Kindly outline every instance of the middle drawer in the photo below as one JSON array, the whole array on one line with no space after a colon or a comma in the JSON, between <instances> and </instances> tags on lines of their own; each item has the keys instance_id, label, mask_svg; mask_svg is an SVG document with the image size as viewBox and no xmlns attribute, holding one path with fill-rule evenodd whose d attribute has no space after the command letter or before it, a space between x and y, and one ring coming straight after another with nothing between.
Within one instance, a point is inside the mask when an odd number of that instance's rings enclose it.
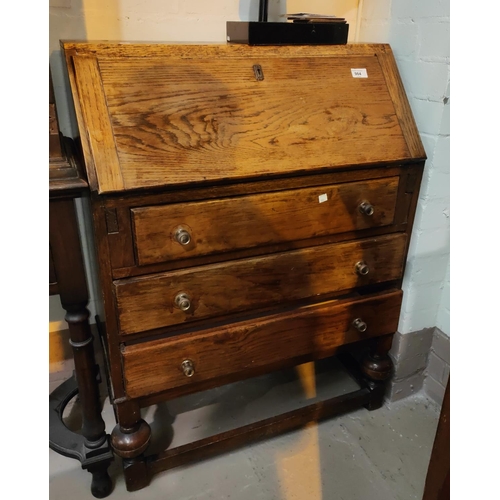
<instances>
[{"instance_id":1,"label":"middle drawer","mask_svg":"<svg viewBox=\"0 0 500 500\"><path fill-rule=\"evenodd\" d=\"M402 276L406 243L406 234L396 234L385 236L290 251L256 258L252 258L123 280L115 281L114 287L121 333L130 334L243 311L275 306L289 302L398 279Z\"/></svg>"}]
</instances>

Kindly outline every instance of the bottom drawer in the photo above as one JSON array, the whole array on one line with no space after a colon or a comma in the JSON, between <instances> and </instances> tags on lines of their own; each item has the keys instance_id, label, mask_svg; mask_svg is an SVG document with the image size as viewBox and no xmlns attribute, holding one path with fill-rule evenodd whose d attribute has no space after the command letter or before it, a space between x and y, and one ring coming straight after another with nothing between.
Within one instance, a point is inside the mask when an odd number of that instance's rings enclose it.
<instances>
[{"instance_id":1,"label":"bottom drawer","mask_svg":"<svg viewBox=\"0 0 500 500\"><path fill-rule=\"evenodd\" d=\"M254 369L311 354L319 359L339 346L372 337L393 333L397 329L403 292L399 290L357 299L330 301L302 307L293 311L241 322L176 337L127 346L122 349L125 387L129 397L141 397L177 387L198 383L241 372L248 372ZM353 324L357 318L362 322L359 329Z\"/></svg>"}]
</instances>

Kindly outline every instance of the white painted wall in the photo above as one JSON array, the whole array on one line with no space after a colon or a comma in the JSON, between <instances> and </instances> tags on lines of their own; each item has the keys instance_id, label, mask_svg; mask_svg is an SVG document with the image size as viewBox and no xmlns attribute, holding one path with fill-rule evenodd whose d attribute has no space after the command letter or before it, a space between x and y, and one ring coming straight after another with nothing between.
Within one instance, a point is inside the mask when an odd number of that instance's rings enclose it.
<instances>
[{"instance_id":1,"label":"white painted wall","mask_svg":"<svg viewBox=\"0 0 500 500\"><path fill-rule=\"evenodd\" d=\"M450 264L448 261L448 267L446 276L442 285L441 299L438 311L436 325L438 328L449 336L450 328Z\"/></svg>"},{"instance_id":2,"label":"white painted wall","mask_svg":"<svg viewBox=\"0 0 500 500\"><path fill-rule=\"evenodd\" d=\"M391 43L428 158L425 170L413 233L404 285L404 298L399 328L402 334L428 327L437 326L449 336L450 230L450 58L450 9L449 0L364 0L358 41L371 42L386 42Z\"/></svg>"}]
</instances>

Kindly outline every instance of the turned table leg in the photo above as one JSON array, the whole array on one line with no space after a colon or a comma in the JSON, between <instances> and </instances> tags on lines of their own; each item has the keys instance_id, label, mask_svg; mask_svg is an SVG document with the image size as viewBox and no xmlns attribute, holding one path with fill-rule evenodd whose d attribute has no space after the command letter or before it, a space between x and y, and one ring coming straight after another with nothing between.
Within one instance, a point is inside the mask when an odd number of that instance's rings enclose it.
<instances>
[{"instance_id":1,"label":"turned table leg","mask_svg":"<svg viewBox=\"0 0 500 500\"><path fill-rule=\"evenodd\" d=\"M112 483L107 471L109 465L113 458L109 443L109 438L105 431L105 424L102 418L98 382L98 368L96 364L93 346L93 338L88 319L90 313L87 309L88 293L78 229L75 206L72 198L50 200L49 210L50 222L50 246L53 257L58 290L62 306L66 312L65 319L68 325L75 366L75 375L82 412L82 429L83 443L81 437L75 434L73 444L68 443L67 434L61 421L61 428L53 424L50 439L51 447L60 453L80 460L83 468L88 470L92 475L91 491L96 498L108 496L112 489ZM57 416L61 419L67 399L63 405L58 405Z\"/></svg>"},{"instance_id":2,"label":"turned table leg","mask_svg":"<svg viewBox=\"0 0 500 500\"><path fill-rule=\"evenodd\" d=\"M115 453L123 459L123 466L126 485L128 491L135 491L146 487L150 481L150 477L145 458L144 453L150 443L151 435L151 429L148 423L140 417L140 408L134 402L128 401L115 406L117 419L118 423L113 430L111 436L111 444Z\"/></svg>"},{"instance_id":3,"label":"turned table leg","mask_svg":"<svg viewBox=\"0 0 500 500\"><path fill-rule=\"evenodd\" d=\"M390 378L393 368L393 363L388 353L392 345L393 334L373 339L369 350L363 358L361 364L361 369L364 375L367 379L367 382L372 394L372 398L369 404L366 405L366 408L371 411L380 408L383 404L388 379Z\"/></svg>"},{"instance_id":4,"label":"turned table leg","mask_svg":"<svg viewBox=\"0 0 500 500\"><path fill-rule=\"evenodd\" d=\"M67 310L65 318L68 323L70 332L70 343L72 347L75 366L75 372L82 415L82 426L81 430L85 446L90 453L104 446L109 450L108 436L105 431L105 424L102 418L98 382L98 367L95 361L93 346L93 338L88 320L89 312L85 307L75 307L62 304ZM112 483L107 471L112 458L108 458L102 461L88 463L83 462L81 466L92 474L91 493L98 498L103 498L110 494L112 489Z\"/></svg>"}]
</instances>

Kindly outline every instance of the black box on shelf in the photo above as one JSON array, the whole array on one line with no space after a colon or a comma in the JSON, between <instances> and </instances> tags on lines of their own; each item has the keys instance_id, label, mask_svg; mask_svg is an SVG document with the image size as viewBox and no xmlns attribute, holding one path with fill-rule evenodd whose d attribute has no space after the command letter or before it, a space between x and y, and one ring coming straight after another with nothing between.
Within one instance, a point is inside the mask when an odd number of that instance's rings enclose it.
<instances>
[{"instance_id":1,"label":"black box on shelf","mask_svg":"<svg viewBox=\"0 0 500 500\"><path fill-rule=\"evenodd\" d=\"M327 45L346 44L347 42L349 25L347 23L335 22L268 22L251 21L247 22L227 21L227 42L252 45Z\"/></svg>"}]
</instances>

